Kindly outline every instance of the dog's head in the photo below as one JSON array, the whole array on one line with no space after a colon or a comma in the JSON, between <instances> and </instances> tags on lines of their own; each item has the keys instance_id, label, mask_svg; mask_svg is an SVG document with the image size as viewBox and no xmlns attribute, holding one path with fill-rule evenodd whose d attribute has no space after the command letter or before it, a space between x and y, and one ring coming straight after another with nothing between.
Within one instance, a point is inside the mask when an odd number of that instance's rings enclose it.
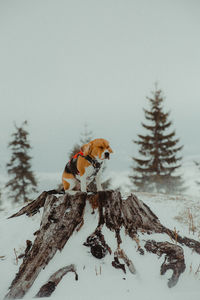
<instances>
[{"instance_id":1,"label":"dog's head","mask_svg":"<svg viewBox=\"0 0 200 300\"><path fill-rule=\"evenodd\" d=\"M86 156L88 155L97 159L103 160L105 159L109 159L110 157L110 153L113 153L113 151L110 146L108 141L104 139L96 139L92 141L91 141L87 144L86 144L81 147L81 151L83 152L84 156Z\"/></svg>"}]
</instances>

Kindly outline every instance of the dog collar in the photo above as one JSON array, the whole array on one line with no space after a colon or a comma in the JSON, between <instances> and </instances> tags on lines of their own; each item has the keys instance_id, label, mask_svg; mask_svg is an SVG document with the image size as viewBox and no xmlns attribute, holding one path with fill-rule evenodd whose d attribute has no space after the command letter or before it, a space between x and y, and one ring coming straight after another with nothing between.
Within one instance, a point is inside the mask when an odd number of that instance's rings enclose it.
<instances>
[{"instance_id":1,"label":"dog collar","mask_svg":"<svg viewBox=\"0 0 200 300\"><path fill-rule=\"evenodd\" d=\"M83 157L90 162L95 169L98 169L99 172L99 168L100 169L103 162L99 163L101 162L99 162L95 159L94 159L88 155Z\"/></svg>"}]
</instances>

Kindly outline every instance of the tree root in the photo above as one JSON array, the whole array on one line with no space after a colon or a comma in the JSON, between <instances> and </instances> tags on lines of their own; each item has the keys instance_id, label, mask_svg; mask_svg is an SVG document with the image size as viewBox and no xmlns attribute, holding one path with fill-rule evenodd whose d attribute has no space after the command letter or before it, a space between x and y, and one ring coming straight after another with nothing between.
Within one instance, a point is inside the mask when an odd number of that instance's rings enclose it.
<instances>
[{"instance_id":1,"label":"tree root","mask_svg":"<svg viewBox=\"0 0 200 300\"><path fill-rule=\"evenodd\" d=\"M128 267L129 271L133 274L136 274L136 270L134 266L132 261L128 258L124 251L125 250L119 249L116 252L115 250L114 257L114 263L112 263L113 266L117 268L121 268L126 274L125 266L122 264L120 264L119 259L122 259L127 267Z\"/></svg>"},{"instance_id":2,"label":"tree root","mask_svg":"<svg viewBox=\"0 0 200 300\"><path fill-rule=\"evenodd\" d=\"M186 267L185 264L183 249L179 246L175 244L172 244L168 242L157 242L153 240L148 240L144 246L147 251L156 254L160 257L164 254L166 254L165 259L161 267L160 273L163 275L165 274L167 270L171 269L173 272L172 276L169 280L168 283L168 287L172 287L176 285L178 281L180 274L184 272Z\"/></svg>"},{"instance_id":3,"label":"tree root","mask_svg":"<svg viewBox=\"0 0 200 300\"><path fill-rule=\"evenodd\" d=\"M71 264L71 265L64 267L60 269L56 272L48 279L47 283L46 283L41 287L39 291L36 295L35 298L48 297L50 297L53 292L56 288L56 287L62 279L64 275L65 275L69 272L74 272L75 274L75 280L78 280L78 275L76 272L76 270L75 265Z\"/></svg>"},{"instance_id":4,"label":"tree root","mask_svg":"<svg viewBox=\"0 0 200 300\"><path fill-rule=\"evenodd\" d=\"M122 242L121 235L121 229L124 228L126 233L136 242L140 254L145 254L144 250L140 247L139 234L145 233L149 234L156 233L169 235L175 242L175 245L168 242L157 242L150 240L146 242L145 249L160 256L165 253L165 260L161 267L161 275L165 273L169 268L174 272L168 282L168 286L173 287L178 281L180 275L184 272L185 268L184 256L182 248L177 243L188 246L200 255L200 243L192 239L186 237L182 237L175 232L163 226L160 222L158 218L145 203L138 199L135 195L131 195L125 200L123 200L119 191L109 191L99 192L93 195L89 195L79 192L73 196L68 194L59 197L53 196L58 191L52 190L53 191L43 192L37 199L21 209L21 210L10 217L15 217L24 214L31 216L44 206L44 209L39 230L35 233L36 238L33 244L27 243L23 261L15 278L10 286L10 290L4 299L11 299L22 298L30 288L40 272L49 262L55 254L57 250L61 251L75 230L80 230L84 220L84 211L86 200L91 202L94 210L98 206L99 217L98 226L87 239L84 245L90 247L91 253L95 258L102 259L108 253L112 254L112 250L105 240L102 230L103 226L114 232L117 244L117 249L114 253L114 260L111 264L116 268L120 268L126 273L126 265L131 273L135 274L136 270L132 262L120 247ZM49 283L50 279L46 286L53 290L53 284ZM123 263L119 262L123 259Z\"/></svg>"}]
</instances>

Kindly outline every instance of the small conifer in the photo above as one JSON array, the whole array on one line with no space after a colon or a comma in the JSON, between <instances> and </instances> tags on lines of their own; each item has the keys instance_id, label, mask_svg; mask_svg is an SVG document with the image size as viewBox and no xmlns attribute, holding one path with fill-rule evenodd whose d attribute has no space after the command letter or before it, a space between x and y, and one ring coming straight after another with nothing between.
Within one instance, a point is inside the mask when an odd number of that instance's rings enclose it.
<instances>
[{"instance_id":1,"label":"small conifer","mask_svg":"<svg viewBox=\"0 0 200 300\"><path fill-rule=\"evenodd\" d=\"M147 97L150 104L150 110L144 109L145 117L147 123L142 123L143 128L147 133L138 135L139 139L133 142L139 146L139 152L140 156L139 158L133 157L134 165L132 168L133 174L130 178L132 182L137 188L138 191L147 191L149 192L154 191L168 193L179 193L184 191L182 177L176 174L176 170L181 167L181 158L178 154L184 146L177 146L179 139L175 137L175 131L169 131L172 124L172 122L168 120L169 116L169 112L164 112L163 105L164 98L160 89L158 89L156 84L152 97Z\"/></svg>"},{"instance_id":2,"label":"small conifer","mask_svg":"<svg viewBox=\"0 0 200 300\"><path fill-rule=\"evenodd\" d=\"M15 202L22 202L20 201L27 202L29 199L29 195L34 192L37 192L37 182L34 174L31 169L31 161L32 157L28 154L31 147L28 138L29 133L25 128L28 124L26 120L25 122L23 122L21 127L18 127L15 123L15 131L12 135L13 139L8 145L12 152L11 158L9 163L7 163L7 169L8 175L12 177L7 183L5 187L9 188L10 194L10 198Z\"/></svg>"}]
</instances>

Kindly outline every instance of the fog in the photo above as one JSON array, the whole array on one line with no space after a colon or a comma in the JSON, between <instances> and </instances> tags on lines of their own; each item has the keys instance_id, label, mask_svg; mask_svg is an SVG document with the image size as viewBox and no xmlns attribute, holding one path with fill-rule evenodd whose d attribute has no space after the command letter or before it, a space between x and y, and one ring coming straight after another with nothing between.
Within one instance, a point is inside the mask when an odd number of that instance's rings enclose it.
<instances>
[{"instance_id":1,"label":"fog","mask_svg":"<svg viewBox=\"0 0 200 300\"><path fill-rule=\"evenodd\" d=\"M130 166L131 156L137 154L137 147L132 142L142 130L141 123L144 119L143 107L148 108L146 96L150 96L156 81L166 97L164 109L172 111L170 117L180 141L184 146L183 157L198 155L200 146L199 131L200 92L199 88L200 70L200 1L170 0L166 1L154 0L125 0L121 1L113 0L89 1L45 0L23 1L6 0L0 2L0 119L0 143L1 171L5 170L5 163L11 158L7 146L14 128L14 121L19 125L26 119L29 123L30 140L32 147L33 165L34 171L62 171L68 157L68 153L75 143L79 142L86 121L94 137L108 138L115 153L109 163L112 170L126 170Z\"/></svg>"}]
</instances>

